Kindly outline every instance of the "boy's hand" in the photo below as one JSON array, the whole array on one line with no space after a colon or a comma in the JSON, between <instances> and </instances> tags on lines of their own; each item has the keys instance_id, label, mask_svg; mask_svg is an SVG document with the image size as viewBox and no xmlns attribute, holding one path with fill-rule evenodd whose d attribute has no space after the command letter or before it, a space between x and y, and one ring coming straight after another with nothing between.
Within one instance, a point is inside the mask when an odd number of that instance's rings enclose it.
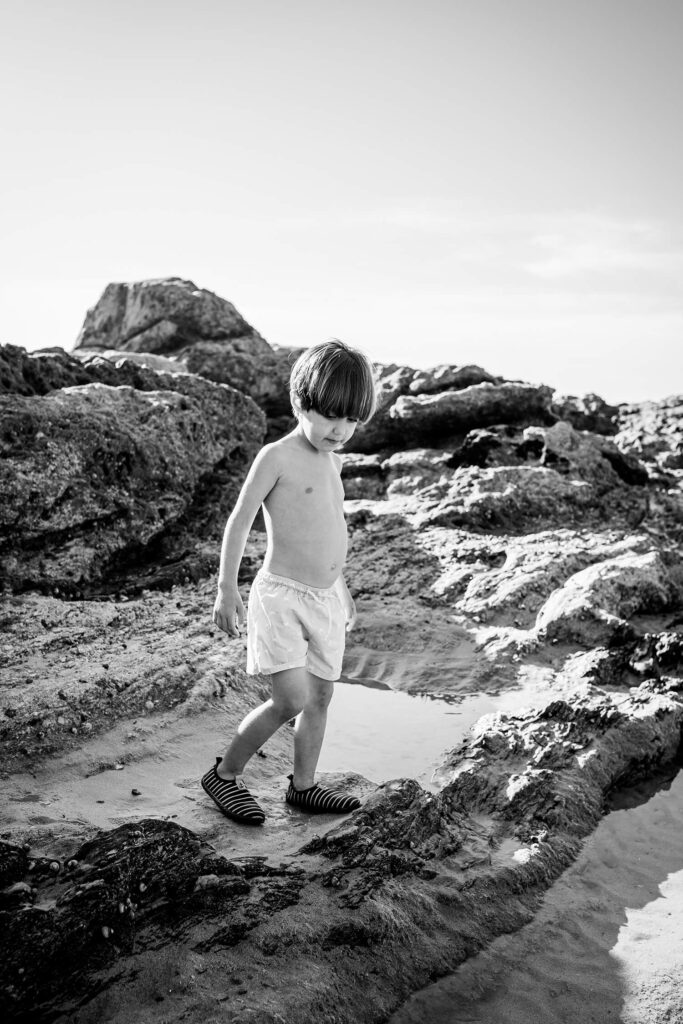
<instances>
[{"instance_id":1,"label":"boy's hand","mask_svg":"<svg viewBox=\"0 0 683 1024\"><path fill-rule=\"evenodd\" d=\"M346 611L347 620L346 623L346 632L350 632L354 628L357 617L357 612L355 602L349 594L350 606Z\"/></svg>"},{"instance_id":2,"label":"boy's hand","mask_svg":"<svg viewBox=\"0 0 683 1024\"><path fill-rule=\"evenodd\" d=\"M244 625L246 620L243 602L236 587L224 589L219 588L213 610L213 621L222 631L233 637L241 636L240 624Z\"/></svg>"},{"instance_id":3,"label":"boy's hand","mask_svg":"<svg viewBox=\"0 0 683 1024\"><path fill-rule=\"evenodd\" d=\"M350 593L345 583L342 589L341 597L346 619L346 631L350 632L353 628L356 622L357 616L357 612L355 602Z\"/></svg>"}]
</instances>

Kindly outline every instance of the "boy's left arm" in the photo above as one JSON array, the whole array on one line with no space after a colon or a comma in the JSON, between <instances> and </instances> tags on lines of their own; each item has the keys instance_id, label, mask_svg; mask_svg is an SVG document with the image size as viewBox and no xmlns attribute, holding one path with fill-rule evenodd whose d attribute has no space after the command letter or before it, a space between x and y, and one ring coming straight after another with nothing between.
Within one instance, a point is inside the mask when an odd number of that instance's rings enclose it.
<instances>
[{"instance_id":1,"label":"boy's left arm","mask_svg":"<svg viewBox=\"0 0 683 1024\"><path fill-rule=\"evenodd\" d=\"M339 589L339 594L345 614L346 622L346 631L348 632L353 629L357 616L355 601L351 595L343 575L341 574L338 581ZM341 476L343 462L340 456L336 453L331 453L337 470Z\"/></svg>"}]
</instances>

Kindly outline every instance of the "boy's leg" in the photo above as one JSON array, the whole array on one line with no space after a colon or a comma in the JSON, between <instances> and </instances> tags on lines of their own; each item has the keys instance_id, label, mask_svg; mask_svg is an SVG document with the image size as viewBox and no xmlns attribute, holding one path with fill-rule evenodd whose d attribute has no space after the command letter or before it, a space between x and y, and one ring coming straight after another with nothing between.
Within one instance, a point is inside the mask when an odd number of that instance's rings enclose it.
<instances>
[{"instance_id":1,"label":"boy's leg","mask_svg":"<svg viewBox=\"0 0 683 1024\"><path fill-rule=\"evenodd\" d=\"M241 723L221 762L217 767L218 774L222 778L230 779L242 773L247 762L260 747L286 722L300 713L305 705L309 689L306 669L298 668L275 673L271 676L272 692L271 698L248 714Z\"/></svg>"},{"instance_id":2,"label":"boy's leg","mask_svg":"<svg viewBox=\"0 0 683 1024\"><path fill-rule=\"evenodd\" d=\"M348 813L360 807L358 799L321 786L315 783L315 774L326 726L327 709L333 694L334 683L306 671L308 686L308 694L306 702L295 723L294 746L294 770L286 796L287 803L309 813Z\"/></svg>"},{"instance_id":3,"label":"boy's leg","mask_svg":"<svg viewBox=\"0 0 683 1024\"><path fill-rule=\"evenodd\" d=\"M324 736L327 719L327 709L332 698L334 689L334 683L314 675L305 669L301 669L305 677L307 694L305 703L296 720L294 731L294 760L293 785L300 790L312 787L315 781L315 774Z\"/></svg>"}]
</instances>

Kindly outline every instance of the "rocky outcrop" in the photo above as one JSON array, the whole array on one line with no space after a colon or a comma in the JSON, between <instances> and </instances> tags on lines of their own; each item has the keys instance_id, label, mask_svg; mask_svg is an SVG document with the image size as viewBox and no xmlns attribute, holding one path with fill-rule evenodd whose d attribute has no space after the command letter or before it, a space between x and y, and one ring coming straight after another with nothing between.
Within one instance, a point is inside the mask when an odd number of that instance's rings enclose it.
<instances>
[{"instance_id":1,"label":"rocky outcrop","mask_svg":"<svg viewBox=\"0 0 683 1024\"><path fill-rule=\"evenodd\" d=\"M165 563L173 568L160 576L166 581L210 571L216 556L200 552L201 542L218 537L248 466L259 446L265 427L263 415L247 397L232 389L189 375L158 374L146 368L124 363L119 371L119 386L96 383L62 388L41 397L0 396L2 418L0 480L4 498L0 520L0 555L5 582L16 592L31 588L74 595L125 588L137 574L137 586L151 585ZM127 379L145 387L130 386Z\"/></svg>"}]
</instances>

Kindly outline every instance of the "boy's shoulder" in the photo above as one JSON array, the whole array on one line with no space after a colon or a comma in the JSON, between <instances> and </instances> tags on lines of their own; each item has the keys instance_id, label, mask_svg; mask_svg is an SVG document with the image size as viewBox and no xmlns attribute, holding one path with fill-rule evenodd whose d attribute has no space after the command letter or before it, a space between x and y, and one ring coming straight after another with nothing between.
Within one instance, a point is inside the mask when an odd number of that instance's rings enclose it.
<instances>
[{"instance_id":1,"label":"boy's shoulder","mask_svg":"<svg viewBox=\"0 0 683 1024\"><path fill-rule=\"evenodd\" d=\"M281 470L286 469L291 463L297 447L292 445L289 435L287 436L266 444L261 448L256 458L259 463L265 467Z\"/></svg>"},{"instance_id":2,"label":"boy's shoulder","mask_svg":"<svg viewBox=\"0 0 683 1024\"><path fill-rule=\"evenodd\" d=\"M258 457L262 459L271 460L286 458L293 448L289 434L285 436L274 441L267 443L260 449Z\"/></svg>"}]
</instances>

